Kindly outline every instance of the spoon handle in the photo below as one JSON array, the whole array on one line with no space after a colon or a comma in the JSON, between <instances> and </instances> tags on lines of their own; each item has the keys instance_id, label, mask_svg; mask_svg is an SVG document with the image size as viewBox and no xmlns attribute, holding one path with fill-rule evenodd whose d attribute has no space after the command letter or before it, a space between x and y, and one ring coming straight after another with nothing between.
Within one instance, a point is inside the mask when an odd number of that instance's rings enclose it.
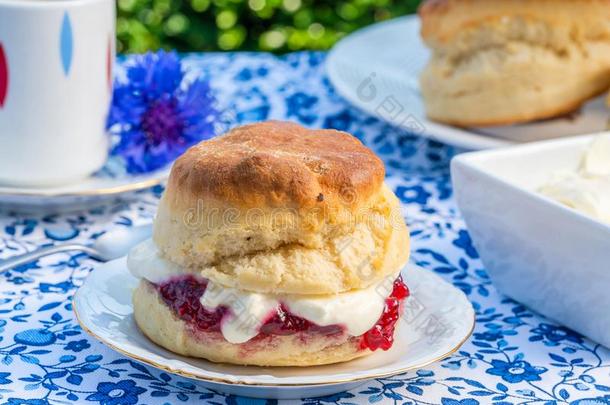
<instances>
[{"instance_id":1,"label":"spoon handle","mask_svg":"<svg viewBox=\"0 0 610 405\"><path fill-rule=\"evenodd\" d=\"M87 246L78 244L61 244L63 245L51 246L39 249L35 251L16 256L2 261L0 261L0 274L12 268L32 262L45 256L61 252L72 251L81 251L88 254L91 257L97 260L102 260L102 259L97 251Z\"/></svg>"}]
</instances>

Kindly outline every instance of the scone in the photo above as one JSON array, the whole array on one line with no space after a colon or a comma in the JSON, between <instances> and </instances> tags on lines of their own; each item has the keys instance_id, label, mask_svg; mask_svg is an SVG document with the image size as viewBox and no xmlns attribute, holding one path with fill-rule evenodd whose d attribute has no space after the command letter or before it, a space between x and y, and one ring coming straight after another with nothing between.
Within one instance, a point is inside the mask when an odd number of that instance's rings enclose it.
<instances>
[{"instance_id":1,"label":"scone","mask_svg":"<svg viewBox=\"0 0 610 405\"><path fill-rule=\"evenodd\" d=\"M235 364L271 366L306 366L340 362L390 348L403 303L409 293L399 274L409 257L409 235L396 197L384 183L384 169L382 161L350 134L333 130L308 130L296 124L284 122L265 122L236 128L224 135L192 147L175 162L155 218L153 238L134 248L128 256L128 268L141 281L133 296L135 320L142 331L154 342L175 353Z\"/></svg>"},{"instance_id":2,"label":"scone","mask_svg":"<svg viewBox=\"0 0 610 405\"><path fill-rule=\"evenodd\" d=\"M460 126L488 126L510 124L543 119L567 113L579 108L585 101L605 91L610 84L610 0L427 0L420 6L421 36L433 53L419 80L427 114L433 120Z\"/></svg>"}]
</instances>

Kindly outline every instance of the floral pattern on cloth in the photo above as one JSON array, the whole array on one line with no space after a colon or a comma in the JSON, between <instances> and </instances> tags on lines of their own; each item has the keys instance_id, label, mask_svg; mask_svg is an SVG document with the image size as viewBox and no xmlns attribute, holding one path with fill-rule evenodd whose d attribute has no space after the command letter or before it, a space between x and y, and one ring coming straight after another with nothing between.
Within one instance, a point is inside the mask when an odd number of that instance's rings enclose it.
<instances>
[{"instance_id":1,"label":"floral pattern on cloth","mask_svg":"<svg viewBox=\"0 0 610 405\"><path fill-rule=\"evenodd\" d=\"M373 380L352 391L321 398L278 402L304 405L373 403L466 405L481 404L610 404L610 351L570 330L499 294L490 281L453 200L449 171L449 160L457 151L436 141L423 139L415 133L392 127L349 106L333 89L324 72L325 53L297 53L280 57L254 53L186 55L185 60L193 75L204 74L215 79L210 83L224 110L236 112L226 122L241 123L270 119L288 119L313 127L330 127L352 132L382 157L387 166L388 182L402 201L412 237L412 260L427 269L436 272L466 293L476 310L477 322L474 334L456 354L427 368L388 378ZM199 403L222 404L273 404L279 401L240 398L205 389L193 381L142 365L124 357L91 338L79 327L72 312L71 297L97 263L82 254L57 254L0 275L0 404L31 405L70 403L86 403L106 405ZM135 202L118 202L99 208L71 214L28 216L6 213L0 214L0 259L44 246L65 241L84 242L96 238L111 228L132 226L151 221L163 187L140 192Z\"/></svg>"}]
</instances>

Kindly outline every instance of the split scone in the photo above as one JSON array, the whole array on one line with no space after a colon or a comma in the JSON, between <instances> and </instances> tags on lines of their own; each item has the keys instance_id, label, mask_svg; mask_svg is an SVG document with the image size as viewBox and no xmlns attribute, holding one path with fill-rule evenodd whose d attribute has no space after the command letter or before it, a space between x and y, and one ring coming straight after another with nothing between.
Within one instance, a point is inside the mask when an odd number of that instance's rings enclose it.
<instances>
[{"instance_id":1,"label":"split scone","mask_svg":"<svg viewBox=\"0 0 610 405\"><path fill-rule=\"evenodd\" d=\"M155 220L153 238L134 248L128 256L128 267L141 281L133 296L135 318L139 327L151 340L175 353L235 364L273 366L305 366L341 362L391 347L402 303L409 293L399 274L409 256L409 235L396 197L384 183L384 169L382 161L350 134L333 130L308 130L296 124L283 122L265 122L236 128L224 135L192 147L175 162Z\"/></svg>"},{"instance_id":2,"label":"split scone","mask_svg":"<svg viewBox=\"0 0 610 405\"><path fill-rule=\"evenodd\" d=\"M433 54L420 79L420 85L428 117L434 120L460 126L488 126L510 124L542 119L568 113L579 108L585 101L607 90L610 82L610 0L425 0L419 8L422 38Z\"/></svg>"}]
</instances>

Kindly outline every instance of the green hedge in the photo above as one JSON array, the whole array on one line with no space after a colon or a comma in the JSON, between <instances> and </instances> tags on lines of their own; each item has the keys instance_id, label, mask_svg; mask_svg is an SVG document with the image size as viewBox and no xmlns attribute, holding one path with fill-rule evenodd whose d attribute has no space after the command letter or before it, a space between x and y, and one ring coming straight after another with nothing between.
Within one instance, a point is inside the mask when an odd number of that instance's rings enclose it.
<instances>
[{"instance_id":1,"label":"green hedge","mask_svg":"<svg viewBox=\"0 0 610 405\"><path fill-rule=\"evenodd\" d=\"M357 0L335 1L305 0L118 0L117 36L118 35L118 52L141 52L152 49L164 48L182 51L221 50L261 50L277 52L285 52L307 49L327 49L344 35L368 24L411 13L416 10L419 0Z\"/></svg>"}]
</instances>

